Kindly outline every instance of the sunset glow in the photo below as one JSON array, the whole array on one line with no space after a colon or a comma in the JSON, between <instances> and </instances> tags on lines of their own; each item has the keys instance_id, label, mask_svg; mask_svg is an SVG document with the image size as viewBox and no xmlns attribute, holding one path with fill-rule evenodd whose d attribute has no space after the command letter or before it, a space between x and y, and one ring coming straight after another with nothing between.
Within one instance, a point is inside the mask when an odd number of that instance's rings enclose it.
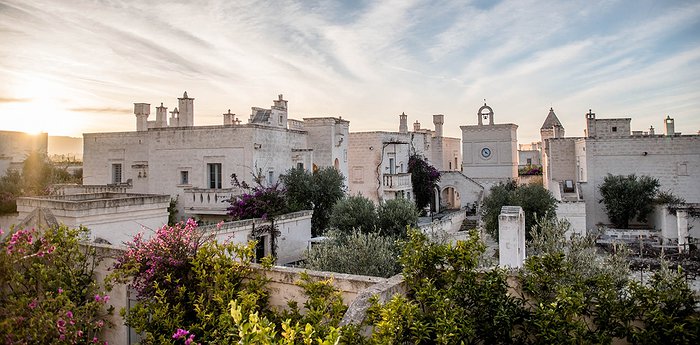
<instances>
[{"instance_id":1,"label":"sunset glow","mask_svg":"<svg viewBox=\"0 0 700 345\"><path fill-rule=\"evenodd\" d=\"M252 106L267 107L280 92L289 100L291 118L310 116L340 116L351 121L351 131L396 129L398 114L407 113L410 121L430 125L432 114L445 113L445 135L459 137L459 125L473 124L484 97L494 109L497 122L518 123L521 142L538 140L539 126L552 106L570 134L582 135L584 114L591 108L602 117L632 117L637 130L659 127L667 114L675 118L678 131L696 134L700 126L700 3L693 1L596 1L592 2L548 1L464 1L292 2L190 1L183 3L128 1L113 2L13 0L0 4L0 114L4 129L79 136L84 132L134 130L133 102L144 102L173 108L184 90L195 99L196 125L219 124L227 109L246 119Z\"/></svg>"}]
</instances>

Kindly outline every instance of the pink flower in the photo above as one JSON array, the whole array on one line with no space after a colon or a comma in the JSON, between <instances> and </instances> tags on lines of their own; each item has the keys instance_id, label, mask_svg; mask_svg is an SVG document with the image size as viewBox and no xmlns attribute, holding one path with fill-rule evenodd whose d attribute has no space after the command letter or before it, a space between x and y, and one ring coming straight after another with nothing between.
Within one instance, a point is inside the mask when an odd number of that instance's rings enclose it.
<instances>
[{"instance_id":1,"label":"pink flower","mask_svg":"<svg viewBox=\"0 0 700 345\"><path fill-rule=\"evenodd\" d=\"M93 343L97 343L98 342L98 338L96 337L95 336L92 340Z\"/></svg>"},{"instance_id":2,"label":"pink flower","mask_svg":"<svg viewBox=\"0 0 700 345\"><path fill-rule=\"evenodd\" d=\"M100 295L98 294L96 294L94 298L95 298L95 301L100 302L102 301L102 299Z\"/></svg>"},{"instance_id":3,"label":"pink flower","mask_svg":"<svg viewBox=\"0 0 700 345\"><path fill-rule=\"evenodd\" d=\"M104 295L103 300L104 303L106 303L110 300L110 296L108 295Z\"/></svg>"},{"instance_id":4,"label":"pink flower","mask_svg":"<svg viewBox=\"0 0 700 345\"><path fill-rule=\"evenodd\" d=\"M65 340L65 336L64 334L60 334L59 339L60 340L62 341Z\"/></svg>"},{"instance_id":5,"label":"pink flower","mask_svg":"<svg viewBox=\"0 0 700 345\"><path fill-rule=\"evenodd\" d=\"M173 339L179 339L185 337L189 334L189 331L182 329L177 329L177 330L172 336Z\"/></svg>"},{"instance_id":6,"label":"pink flower","mask_svg":"<svg viewBox=\"0 0 700 345\"><path fill-rule=\"evenodd\" d=\"M58 288L58 294L60 294L64 291L63 290L62 288Z\"/></svg>"},{"instance_id":7,"label":"pink flower","mask_svg":"<svg viewBox=\"0 0 700 345\"><path fill-rule=\"evenodd\" d=\"M67 310L66 315L68 318L73 318L73 314L72 311L68 311Z\"/></svg>"},{"instance_id":8,"label":"pink flower","mask_svg":"<svg viewBox=\"0 0 700 345\"><path fill-rule=\"evenodd\" d=\"M32 309L36 308L37 304L37 300L35 299L31 301L28 305L29 308Z\"/></svg>"},{"instance_id":9,"label":"pink flower","mask_svg":"<svg viewBox=\"0 0 700 345\"><path fill-rule=\"evenodd\" d=\"M99 320L97 323L97 327L100 328L104 326L104 322L103 320Z\"/></svg>"},{"instance_id":10,"label":"pink flower","mask_svg":"<svg viewBox=\"0 0 700 345\"><path fill-rule=\"evenodd\" d=\"M82 330L78 330L76 333L76 334L78 337L82 337L83 336L83 332Z\"/></svg>"},{"instance_id":11,"label":"pink flower","mask_svg":"<svg viewBox=\"0 0 700 345\"><path fill-rule=\"evenodd\" d=\"M64 320L60 319L58 319L56 323L57 327L60 328L64 328L66 324L66 322Z\"/></svg>"}]
</instances>

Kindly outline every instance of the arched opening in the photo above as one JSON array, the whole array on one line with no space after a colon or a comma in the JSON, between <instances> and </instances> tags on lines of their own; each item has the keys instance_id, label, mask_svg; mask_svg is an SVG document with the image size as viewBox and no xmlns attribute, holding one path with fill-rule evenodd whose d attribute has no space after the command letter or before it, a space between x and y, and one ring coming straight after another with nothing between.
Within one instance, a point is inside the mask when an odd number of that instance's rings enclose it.
<instances>
[{"instance_id":1,"label":"arched opening","mask_svg":"<svg viewBox=\"0 0 700 345\"><path fill-rule=\"evenodd\" d=\"M340 166L339 168L339 160L337 157L334 162L334 168L337 170L339 170Z\"/></svg>"},{"instance_id":2,"label":"arched opening","mask_svg":"<svg viewBox=\"0 0 700 345\"><path fill-rule=\"evenodd\" d=\"M459 193L454 187L450 186L443 189L441 193L441 201L444 207L451 210L456 209L461 209L461 202L460 198Z\"/></svg>"}]
</instances>

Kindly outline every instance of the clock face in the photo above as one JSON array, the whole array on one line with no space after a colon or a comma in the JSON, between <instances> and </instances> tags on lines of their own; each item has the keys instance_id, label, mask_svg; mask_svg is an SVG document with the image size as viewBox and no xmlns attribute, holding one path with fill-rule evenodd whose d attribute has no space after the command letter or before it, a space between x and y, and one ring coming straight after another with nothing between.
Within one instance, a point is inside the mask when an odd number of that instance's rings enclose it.
<instances>
[{"instance_id":1,"label":"clock face","mask_svg":"<svg viewBox=\"0 0 700 345\"><path fill-rule=\"evenodd\" d=\"M491 155L491 150L489 148L485 147L481 149L481 156L485 159L489 158Z\"/></svg>"}]
</instances>

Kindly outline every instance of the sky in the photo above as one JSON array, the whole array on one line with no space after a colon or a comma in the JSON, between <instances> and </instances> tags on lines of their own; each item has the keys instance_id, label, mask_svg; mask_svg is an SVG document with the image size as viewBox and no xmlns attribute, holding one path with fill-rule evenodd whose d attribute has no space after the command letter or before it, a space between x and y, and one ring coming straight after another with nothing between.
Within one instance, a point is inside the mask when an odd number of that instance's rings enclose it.
<instances>
[{"instance_id":1,"label":"sky","mask_svg":"<svg viewBox=\"0 0 700 345\"><path fill-rule=\"evenodd\" d=\"M424 128L432 128L432 114L444 114L446 136L461 137L459 126L476 124L478 108L486 101L494 110L496 123L517 123L519 143L539 140L539 128L552 106L569 136L583 136L585 114L592 108L598 118L631 117L633 130L647 130L652 125L662 133L664 116L674 117L676 130L690 135L700 131L700 3L696 1L527 1L402 0L366 1L245 1L227 0L195 1L72 1L0 0L0 129L78 136L86 132L134 131L136 124L132 103L151 103L151 121L160 102L172 110L185 90L194 99L195 125L221 124L228 108L246 122L253 106L269 108L280 93L289 101L289 117L336 116L349 120L351 131L398 130L398 114L407 113L410 124L418 120Z\"/></svg>"}]
</instances>

